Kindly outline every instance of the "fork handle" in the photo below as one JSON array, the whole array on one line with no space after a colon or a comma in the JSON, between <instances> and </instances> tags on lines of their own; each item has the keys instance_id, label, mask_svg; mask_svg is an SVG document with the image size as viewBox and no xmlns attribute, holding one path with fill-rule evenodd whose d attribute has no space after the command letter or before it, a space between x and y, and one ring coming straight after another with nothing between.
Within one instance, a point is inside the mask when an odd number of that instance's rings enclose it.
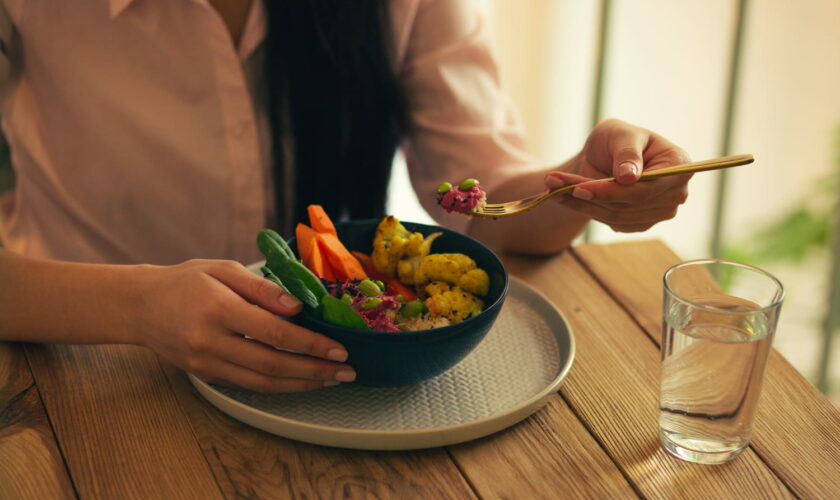
<instances>
[{"instance_id":1,"label":"fork handle","mask_svg":"<svg viewBox=\"0 0 840 500\"><path fill-rule=\"evenodd\" d=\"M717 158L673 166L659 169L644 171L641 175L639 180L642 181L652 180L657 178L688 173L726 168L748 164L754 161L753 155L747 154L742 155L736 155Z\"/></svg>"},{"instance_id":2,"label":"fork handle","mask_svg":"<svg viewBox=\"0 0 840 500\"><path fill-rule=\"evenodd\" d=\"M642 171L639 181L648 181L663 177L682 174L727 168L752 163L754 159L753 155L747 154L715 158L696 162L671 166L659 169ZM549 197L571 191L581 184L614 182L617 180L613 177L607 177L564 186L553 189L545 195Z\"/></svg>"}]
</instances>

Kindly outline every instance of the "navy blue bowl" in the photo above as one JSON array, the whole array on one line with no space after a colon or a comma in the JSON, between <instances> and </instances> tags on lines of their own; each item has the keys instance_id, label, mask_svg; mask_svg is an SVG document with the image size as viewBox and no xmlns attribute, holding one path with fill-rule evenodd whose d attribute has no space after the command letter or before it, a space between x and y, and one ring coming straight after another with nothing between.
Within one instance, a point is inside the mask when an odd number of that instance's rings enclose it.
<instances>
[{"instance_id":1,"label":"navy blue bowl","mask_svg":"<svg viewBox=\"0 0 840 500\"><path fill-rule=\"evenodd\" d=\"M304 314L297 315L294 319L298 324L336 340L347 349L349 356L347 363L354 368L357 374L356 383L369 386L386 387L413 384L438 375L455 365L474 349L491 328L503 304L508 288L508 274L500 259L487 247L466 235L440 227L402 221L407 230L425 235L440 231L444 233L432 244L432 253L463 253L474 259L479 267L488 273L490 280L489 294L484 297L485 309L478 315L456 324L427 330L395 333L358 330L331 324ZM350 250L371 254L375 230L380 220L372 219L337 223L336 227L340 240ZM293 237L289 242L292 248L297 248Z\"/></svg>"}]
</instances>

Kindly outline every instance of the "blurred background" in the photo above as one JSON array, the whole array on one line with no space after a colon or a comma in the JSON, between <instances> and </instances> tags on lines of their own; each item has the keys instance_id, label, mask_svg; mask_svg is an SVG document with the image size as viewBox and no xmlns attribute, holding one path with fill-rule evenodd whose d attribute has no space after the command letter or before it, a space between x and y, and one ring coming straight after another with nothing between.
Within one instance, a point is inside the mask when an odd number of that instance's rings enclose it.
<instances>
[{"instance_id":1,"label":"blurred background","mask_svg":"<svg viewBox=\"0 0 840 500\"><path fill-rule=\"evenodd\" d=\"M686 149L695 161L727 154L752 153L757 163L724 173L713 172L696 175L690 183L691 195L676 219L659 224L643 234L617 234L601 224L592 224L587 238L594 242L660 238L684 259L717 256L753 263L777 275L788 289L774 346L840 407L840 343L832 338L840 335L840 295L837 290L840 229L837 222L840 211L840 0L698 0L678 2L663 0L474 0L486 15L503 83L525 122L530 151L541 165L560 164L579 150L596 119L614 116L656 131ZM397 162L388 210L406 220L430 221L410 188L404 164Z\"/></svg>"}]
</instances>

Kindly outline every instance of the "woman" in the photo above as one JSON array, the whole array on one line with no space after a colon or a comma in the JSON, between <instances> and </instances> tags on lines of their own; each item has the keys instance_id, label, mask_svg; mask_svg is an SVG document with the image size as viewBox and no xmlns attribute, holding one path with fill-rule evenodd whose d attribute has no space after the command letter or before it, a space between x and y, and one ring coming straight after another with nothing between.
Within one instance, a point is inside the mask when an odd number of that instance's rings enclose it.
<instances>
[{"instance_id":1,"label":"woman","mask_svg":"<svg viewBox=\"0 0 840 500\"><path fill-rule=\"evenodd\" d=\"M427 210L443 224L465 231L502 250L544 254L563 250L591 218L620 231L639 231L673 215L686 196L687 176L634 184L642 170L685 162L685 153L655 133L612 119L594 128L581 152L562 166L540 170L525 154L520 126L500 89L481 20L466 1L382 1L86 0L63 1L1 0L6 11L0 24L7 56L3 122L19 184L0 209L0 236L8 249L0 251L0 339L60 343L130 343L148 346L168 361L209 381L264 392L302 391L354 380L342 345L276 317L300 312L299 301L237 263L258 260L253 236L264 226L278 227L287 233L308 203L322 203L331 215L356 218L382 216L391 160L398 143L407 156L412 182ZM479 177L494 200L517 199L561 184L614 175L622 185L592 185L512 220L480 221L441 215L431 195L437 182Z\"/></svg>"}]
</instances>

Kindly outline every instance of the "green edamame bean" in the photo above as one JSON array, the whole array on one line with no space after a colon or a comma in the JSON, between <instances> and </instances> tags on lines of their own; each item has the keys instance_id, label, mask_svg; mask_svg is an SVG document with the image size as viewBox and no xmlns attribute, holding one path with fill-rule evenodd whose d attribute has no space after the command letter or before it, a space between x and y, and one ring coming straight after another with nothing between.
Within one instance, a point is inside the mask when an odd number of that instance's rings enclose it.
<instances>
[{"instance_id":1,"label":"green edamame bean","mask_svg":"<svg viewBox=\"0 0 840 500\"><path fill-rule=\"evenodd\" d=\"M414 300L408 302L404 304L400 311L403 316L407 318L411 318L419 316L425 308L425 304L419 300Z\"/></svg>"},{"instance_id":2,"label":"green edamame bean","mask_svg":"<svg viewBox=\"0 0 840 500\"><path fill-rule=\"evenodd\" d=\"M452 186L452 184L448 182L444 182L440 184L439 184L437 188L437 192L440 194L444 194L451 190Z\"/></svg>"},{"instance_id":3,"label":"green edamame bean","mask_svg":"<svg viewBox=\"0 0 840 500\"><path fill-rule=\"evenodd\" d=\"M464 180L459 184L459 189L463 191L468 191L472 189L475 185L479 184L479 181L473 178L469 178Z\"/></svg>"},{"instance_id":4,"label":"green edamame bean","mask_svg":"<svg viewBox=\"0 0 840 500\"><path fill-rule=\"evenodd\" d=\"M340 297L340 300L344 303L348 305L352 305L353 301L352 297L349 294L345 293Z\"/></svg>"},{"instance_id":5,"label":"green edamame bean","mask_svg":"<svg viewBox=\"0 0 840 500\"><path fill-rule=\"evenodd\" d=\"M385 285L382 281L378 280L374 280L374 282L383 292L385 289Z\"/></svg>"},{"instance_id":6,"label":"green edamame bean","mask_svg":"<svg viewBox=\"0 0 840 500\"><path fill-rule=\"evenodd\" d=\"M359 283L358 287L361 292L370 297L376 296L382 294L382 289L374 282L369 279L364 279Z\"/></svg>"},{"instance_id":7,"label":"green edamame bean","mask_svg":"<svg viewBox=\"0 0 840 500\"><path fill-rule=\"evenodd\" d=\"M374 309L375 308L379 306L382 302L382 300L378 298L369 298L362 304L362 308L366 310Z\"/></svg>"}]
</instances>

